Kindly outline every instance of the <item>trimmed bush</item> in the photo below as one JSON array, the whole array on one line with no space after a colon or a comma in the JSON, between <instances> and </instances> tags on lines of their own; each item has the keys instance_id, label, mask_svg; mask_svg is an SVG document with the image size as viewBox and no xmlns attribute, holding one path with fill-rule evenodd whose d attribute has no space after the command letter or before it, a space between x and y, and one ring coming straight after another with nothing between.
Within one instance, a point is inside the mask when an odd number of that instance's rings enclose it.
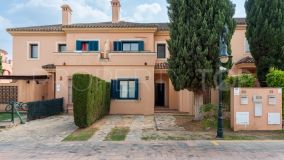
<instances>
[{"instance_id":1,"label":"trimmed bush","mask_svg":"<svg viewBox=\"0 0 284 160\"><path fill-rule=\"evenodd\" d=\"M230 103L231 99L230 88L233 87L254 87L255 85L256 79L254 75L248 74L240 74L242 75L228 77L225 82L225 89L223 91L223 106L226 111L230 111Z\"/></svg>"},{"instance_id":2,"label":"trimmed bush","mask_svg":"<svg viewBox=\"0 0 284 160\"><path fill-rule=\"evenodd\" d=\"M74 117L75 123L78 127L83 128L85 128L91 125L97 120L103 117L109 113L110 105L110 89L108 89L110 85L109 83L96 77L94 77L88 74L77 74L73 75L73 97Z\"/></svg>"},{"instance_id":3,"label":"trimmed bush","mask_svg":"<svg viewBox=\"0 0 284 160\"><path fill-rule=\"evenodd\" d=\"M254 87L255 85L256 80L255 76L254 76L251 74L240 74L242 75L228 77L227 82L229 83L230 87Z\"/></svg>"},{"instance_id":4,"label":"trimmed bush","mask_svg":"<svg viewBox=\"0 0 284 160\"><path fill-rule=\"evenodd\" d=\"M283 100L284 99L284 95L283 91L284 87L284 71L272 68L266 76L266 82L269 88L270 87L282 88L282 100ZM284 118L284 102L282 101L282 112Z\"/></svg>"}]
</instances>

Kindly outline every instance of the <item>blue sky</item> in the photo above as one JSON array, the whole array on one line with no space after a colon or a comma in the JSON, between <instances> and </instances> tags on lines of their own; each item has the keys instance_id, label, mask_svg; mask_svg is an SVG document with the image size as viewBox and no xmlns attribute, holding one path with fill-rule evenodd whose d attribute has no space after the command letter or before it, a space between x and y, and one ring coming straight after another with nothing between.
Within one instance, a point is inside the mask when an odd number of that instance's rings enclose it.
<instances>
[{"instance_id":1,"label":"blue sky","mask_svg":"<svg viewBox=\"0 0 284 160\"><path fill-rule=\"evenodd\" d=\"M37 25L56 24L60 24L61 20L61 10L60 6L64 3L69 3L73 10L72 23L89 22L94 22L111 21L111 15L110 0L0 0L0 49L7 50L11 57L12 51L12 37L6 32L6 28L13 27L30 26ZM126 21L145 22L164 22L168 21L167 10L167 4L166 0L121 0L122 7L121 11L122 19ZM231 0L237 5L235 17L245 17L244 4L245 0Z\"/></svg>"}]
</instances>

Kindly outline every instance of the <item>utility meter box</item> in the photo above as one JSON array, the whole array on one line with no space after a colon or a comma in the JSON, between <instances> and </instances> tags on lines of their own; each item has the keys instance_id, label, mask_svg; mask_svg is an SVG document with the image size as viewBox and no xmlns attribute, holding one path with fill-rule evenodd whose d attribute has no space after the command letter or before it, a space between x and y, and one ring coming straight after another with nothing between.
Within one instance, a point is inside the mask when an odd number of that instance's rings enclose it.
<instances>
[{"instance_id":1,"label":"utility meter box","mask_svg":"<svg viewBox=\"0 0 284 160\"><path fill-rule=\"evenodd\" d=\"M251 131L262 130L260 131L269 130L282 130L282 89L276 88L231 88L231 126L234 131L250 130Z\"/></svg>"},{"instance_id":2,"label":"utility meter box","mask_svg":"<svg viewBox=\"0 0 284 160\"><path fill-rule=\"evenodd\" d=\"M256 103L262 103L263 101L263 100L262 96L256 95L254 95L253 98L253 102Z\"/></svg>"},{"instance_id":3,"label":"utility meter box","mask_svg":"<svg viewBox=\"0 0 284 160\"><path fill-rule=\"evenodd\" d=\"M268 101L269 105L276 105L277 103L277 99L275 95L269 95L268 97Z\"/></svg>"},{"instance_id":4,"label":"utility meter box","mask_svg":"<svg viewBox=\"0 0 284 160\"><path fill-rule=\"evenodd\" d=\"M241 105L248 105L249 101L248 96L244 95L240 97L241 99Z\"/></svg>"}]
</instances>

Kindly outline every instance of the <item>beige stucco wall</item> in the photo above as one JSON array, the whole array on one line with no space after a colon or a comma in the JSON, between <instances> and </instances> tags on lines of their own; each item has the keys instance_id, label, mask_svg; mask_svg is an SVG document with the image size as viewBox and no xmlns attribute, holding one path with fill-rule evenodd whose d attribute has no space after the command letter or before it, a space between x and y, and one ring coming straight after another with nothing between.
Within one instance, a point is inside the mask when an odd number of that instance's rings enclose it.
<instances>
[{"instance_id":1,"label":"beige stucco wall","mask_svg":"<svg viewBox=\"0 0 284 160\"><path fill-rule=\"evenodd\" d=\"M18 88L18 102L30 102L43 100L52 99L54 98L53 85L50 85L53 81L51 77L47 80L18 80L11 83L0 83L0 86L17 86ZM6 104L0 104L0 111L3 111L5 108Z\"/></svg>"},{"instance_id":2,"label":"beige stucco wall","mask_svg":"<svg viewBox=\"0 0 284 160\"><path fill-rule=\"evenodd\" d=\"M56 83L60 89L57 90L56 94L57 98L64 97L66 107L68 100L68 82L72 75L76 73L86 73L91 74L105 80L109 82L113 79L124 78L139 78L139 100L111 100L111 109L110 114L143 114L148 115L154 113L154 76L155 54L138 54L130 56L121 54L122 55L113 54L109 60L101 61L98 59L96 54L88 56L89 61L85 61L84 65L81 64L80 59L72 58L68 61L67 65L63 66L57 66L56 71L57 74L56 79ZM61 64L64 62L60 62L60 58L57 58L57 63ZM64 55L56 55L59 57L64 57ZM73 110L71 105L68 109ZM61 59L64 61L66 60L63 58ZM132 57L137 57L133 59Z\"/></svg>"},{"instance_id":3,"label":"beige stucco wall","mask_svg":"<svg viewBox=\"0 0 284 160\"><path fill-rule=\"evenodd\" d=\"M231 89L231 126L234 131L245 130L281 130L282 128L282 90L277 88L240 88L240 90L239 95L235 95L234 90L235 89ZM262 112L262 116L258 117L255 116L255 107L252 96L253 97L255 95L264 97L263 98L263 100L262 105L263 103ZM237 125L236 120L236 113L238 112L249 112L249 125ZM268 113L280 113L281 116L280 125L268 125ZM272 95L276 96L277 101L277 105L269 105L268 100L268 95ZM243 96L248 96L248 104L246 105L242 105L241 102L240 97Z\"/></svg>"},{"instance_id":4,"label":"beige stucco wall","mask_svg":"<svg viewBox=\"0 0 284 160\"><path fill-rule=\"evenodd\" d=\"M47 73L46 71L42 69L42 66L48 64L52 64L54 59L52 55L57 50L57 46L56 43L59 42L65 41L65 36L61 34L50 34L44 33L46 34L31 34L18 36L14 36L13 39L13 65L12 69L13 71L13 75L46 75ZM28 55L29 46L28 44L30 43L39 43L39 59L37 60L29 60Z\"/></svg>"}]
</instances>

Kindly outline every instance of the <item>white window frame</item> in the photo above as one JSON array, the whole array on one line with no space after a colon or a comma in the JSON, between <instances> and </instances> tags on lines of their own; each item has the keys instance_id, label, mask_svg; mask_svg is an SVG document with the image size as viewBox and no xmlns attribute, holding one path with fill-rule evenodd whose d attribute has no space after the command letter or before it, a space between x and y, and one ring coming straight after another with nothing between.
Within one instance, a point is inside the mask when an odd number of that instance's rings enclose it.
<instances>
[{"instance_id":1,"label":"white window frame","mask_svg":"<svg viewBox=\"0 0 284 160\"><path fill-rule=\"evenodd\" d=\"M96 52L100 52L101 51L100 44L100 39L75 39L75 48L75 52L80 52L78 53L85 52L85 51L80 50L76 50L77 49L76 46L76 41L98 41L98 51L94 51ZM94 52L92 51L86 51L88 52Z\"/></svg>"},{"instance_id":2,"label":"white window frame","mask_svg":"<svg viewBox=\"0 0 284 160\"><path fill-rule=\"evenodd\" d=\"M27 44L27 60L35 61L40 59L40 50L41 50L40 46L40 42L38 41L28 41ZM38 57L36 58L31 58L30 52L31 54L30 45L32 45L33 44L37 44L38 46Z\"/></svg>"},{"instance_id":3,"label":"white window frame","mask_svg":"<svg viewBox=\"0 0 284 160\"><path fill-rule=\"evenodd\" d=\"M167 60L169 57L168 45L166 41L155 41L155 48L156 56L158 60ZM158 58L158 54L157 56L158 52L158 48L157 45L160 44L165 44L166 48L165 51L166 49L165 58Z\"/></svg>"},{"instance_id":4,"label":"white window frame","mask_svg":"<svg viewBox=\"0 0 284 160\"><path fill-rule=\"evenodd\" d=\"M251 51L248 51L246 49L246 45L247 43L249 48L250 47L247 39L245 37L244 44L244 53L247 54L251 54ZM250 48L248 49L250 50Z\"/></svg>"},{"instance_id":5,"label":"white window frame","mask_svg":"<svg viewBox=\"0 0 284 160\"><path fill-rule=\"evenodd\" d=\"M66 44L66 49L67 49L67 45L66 41L58 41L57 43L56 41L55 48L55 52L58 53L59 53L59 52L58 48L60 44ZM66 51L67 51L68 50L66 50Z\"/></svg>"}]
</instances>

